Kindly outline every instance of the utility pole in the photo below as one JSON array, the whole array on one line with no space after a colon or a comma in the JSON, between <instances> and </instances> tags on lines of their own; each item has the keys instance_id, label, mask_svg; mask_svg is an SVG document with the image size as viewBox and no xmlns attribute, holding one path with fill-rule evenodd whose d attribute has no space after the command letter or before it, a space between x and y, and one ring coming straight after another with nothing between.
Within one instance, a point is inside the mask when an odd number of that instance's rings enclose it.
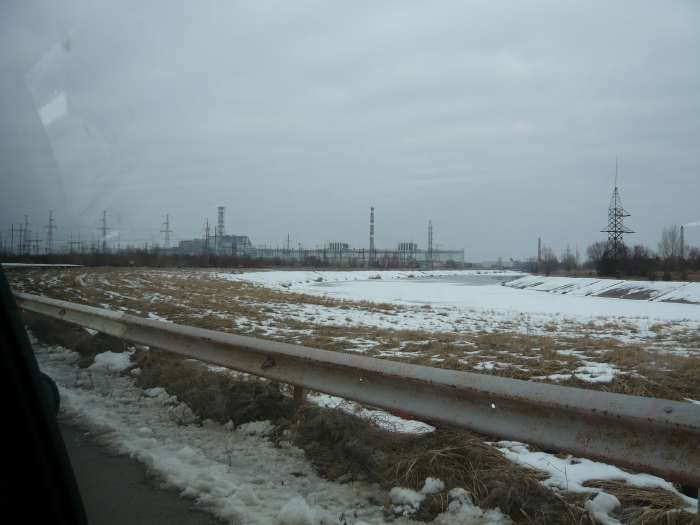
<instances>
[{"instance_id":1,"label":"utility pole","mask_svg":"<svg viewBox=\"0 0 700 525\"><path fill-rule=\"evenodd\" d=\"M50 210L49 215L49 221L47 227L46 225L47 231L47 254L51 256L53 245L53 233L56 228L52 210Z\"/></svg>"},{"instance_id":2,"label":"utility pole","mask_svg":"<svg viewBox=\"0 0 700 525\"><path fill-rule=\"evenodd\" d=\"M14 254L14 223L12 223L11 226L11 232L10 249L10 253Z\"/></svg>"},{"instance_id":3,"label":"utility pole","mask_svg":"<svg viewBox=\"0 0 700 525\"><path fill-rule=\"evenodd\" d=\"M80 230L78 233L78 239L76 242L73 238L73 234L71 231L69 246L70 252L71 254L75 253L75 249L76 245L79 249L79 251L82 255L83 251L83 245L81 241L80 234Z\"/></svg>"},{"instance_id":4,"label":"utility pole","mask_svg":"<svg viewBox=\"0 0 700 525\"><path fill-rule=\"evenodd\" d=\"M101 231L102 237L102 254L106 253L107 249L107 233L109 229L107 226L106 214L106 210L103 210L103 214L100 228L97 229Z\"/></svg>"},{"instance_id":5,"label":"utility pole","mask_svg":"<svg viewBox=\"0 0 700 525\"><path fill-rule=\"evenodd\" d=\"M23 231L22 238L22 248L21 253L24 255L28 254L31 247L29 239L30 239L29 230L28 215L25 214L24 218L25 218Z\"/></svg>"},{"instance_id":6,"label":"utility pole","mask_svg":"<svg viewBox=\"0 0 700 525\"><path fill-rule=\"evenodd\" d=\"M163 225L164 229L161 230L161 233L164 233L164 244L166 249L170 248L170 233L171 235L172 231L170 228L169 218L169 214L166 214L166 218L164 223Z\"/></svg>"}]
</instances>

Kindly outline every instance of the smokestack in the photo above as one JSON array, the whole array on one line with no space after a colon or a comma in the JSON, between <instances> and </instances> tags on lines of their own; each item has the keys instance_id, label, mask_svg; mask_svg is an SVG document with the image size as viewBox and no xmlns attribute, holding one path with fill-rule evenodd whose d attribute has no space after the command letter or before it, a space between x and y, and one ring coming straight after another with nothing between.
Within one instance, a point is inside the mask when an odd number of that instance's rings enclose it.
<instances>
[{"instance_id":1,"label":"smokestack","mask_svg":"<svg viewBox=\"0 0 700 525\"><path fill-rule=\"evenodd\" d=\"M218 209L218 221L216 234L220 240L224 235L224 219L225 207L223 206L219 206Z\"/></svg>"},{"instance_id":2,"label":"smokestack","mask_svg":"<svg viewBox=\"0 0 700 525\"><path fill-rule=\"evenodd\" d=\"M680 230L680 259L684 261L684 225L681 225Z\"/></svg>"},{"instance_id":3,"label":"smokestack","mask_svg":"<svg viewBox=\"0 0 700 525\"><path fill-rule=\"evenodd\" d=\"M370 228L369 249L368 266L372 265L373 263L375 249L374 240L374 207L371 207L370 218Z\"/></svg>"},{"instance_id":4,"label":"smokestack","mask_svg":"<svg viewBox=\"0 0 700 525\"><path fill-rule=\"evenodd\" d=\"M537 258L538 272L541 262L542 248L541 237L539 237L538 240Z\"/></svg>"}]
</instances>

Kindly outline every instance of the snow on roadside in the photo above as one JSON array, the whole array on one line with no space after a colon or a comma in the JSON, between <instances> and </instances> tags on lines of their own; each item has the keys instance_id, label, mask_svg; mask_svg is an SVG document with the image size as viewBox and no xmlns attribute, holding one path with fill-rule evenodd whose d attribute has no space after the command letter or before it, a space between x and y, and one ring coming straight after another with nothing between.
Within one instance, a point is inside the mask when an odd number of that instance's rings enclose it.
<instances>
[{"instance_id":1,"label":"snow on roadside","mask_svg":"<svg viewBox=\"0 0 700 525\"><path fill-rule=\"evenodd\" d=\"M59 347L48 347L33 341L39 366L57 382L61 394L63 415L77 419L122 453L137 459L162 478L164 482L222 520L238 524L318 525L322 524L367 525L384 523L383 505L384 493L377 485L362 482L334 483L318 477L300 449L287 442L275 447L265 436L272 430L269 421L252 422L235 428L232 423L223 425L207 420L198 425L189 408L161 388L143 390L137 387L130 376L117 373L131 367L130 354L98 353L95 365L84 371L77 367L78 354ZM498 511L482 511L467 498L453 498L448 509L435 520L442 525L463 525L510 524L510 520ZM430 479L425 482L426 493L440 489L439 480ZM407 518L399 517L392 522L398 524L416 523Z\"/></svg>"},{"instance_id":2,"label":"snow on roadside","mask_svg":"<svg viewBox=\"0 0 700 525\"><path fill-rule=\"evenodd\" d=\"M315 393L306 397L308 401L322 407L335 408L364 419L372 420L376 425L389 431L420 434L435 431L434 427L417 420L407 419L385 412L387 411L369 409L350 401L331 395L320 393Z\"/></svg>"},{"instance_id":3,"label":"snow on roadside","mask_svg":"<svg viewBox=\"0 0 700 525\"><path fill-rule=\"evenodd\" d=\"M539 451L530 451L527 445L519 442L509 441L501 441L492 444L510 460L521 465L547 473L550 477L542 482L546 486L559 490L577 493L601 493L601 489L583 486L585 482L591 480L613 480L624 481L631 485L644 488L660 488L666 490L682 499L686 503L688 512L695 513L698 505L697 500L683 495L675 488L673 484L661 478L648 474L635 474L627 472L615 466L586 459L569 456L564 457Z\"/></svg>"},{"instance_id":4,"label":"snow on roadside","mask_svg":"<svg viewBox=\"0 0 700 525\"><path fill-rule=\"evenodd\" d=\"M130 367L132 363L130 359L133 352L121 352L117 353L108 351L95 355L94 363L89 366L89 370L98 370L102 369L111 372L121 372Z\"/></svg>"}]
</instances>

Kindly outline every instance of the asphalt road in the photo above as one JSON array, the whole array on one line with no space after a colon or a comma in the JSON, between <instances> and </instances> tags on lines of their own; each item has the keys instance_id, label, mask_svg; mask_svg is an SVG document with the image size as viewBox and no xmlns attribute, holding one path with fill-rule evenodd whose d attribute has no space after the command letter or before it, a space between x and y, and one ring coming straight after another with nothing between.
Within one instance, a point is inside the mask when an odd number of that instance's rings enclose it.
<instances>
[{"instance_id":1,"label":"asphalt road","mask_svg":"<svg viewBox=\"0 0 700 525\"><path fill-rule=\"evenodd\" d=\"M97 443L93 437L83 429L61 421L60 427L77 480L81 492L89 523L93 525L215 525L222 523L209 515L194 509L192 501L179 496L176 492L159 488L153 480L148 477L145 467L140 463L126 456L116 455L103 445Z\"/></svg>"}]
</instances>

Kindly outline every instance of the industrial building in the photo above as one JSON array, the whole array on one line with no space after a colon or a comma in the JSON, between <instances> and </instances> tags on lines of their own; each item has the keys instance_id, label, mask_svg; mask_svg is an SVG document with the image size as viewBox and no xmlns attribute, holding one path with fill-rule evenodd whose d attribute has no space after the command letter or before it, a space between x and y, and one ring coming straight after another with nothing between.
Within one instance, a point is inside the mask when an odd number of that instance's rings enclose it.
<instances>
[{"instance_id":1,"label":"industrial building","mask_svg":"<svg viewBox=\"0 0 700 525\"><path fill-rule=\"evenodd\" d=\"M226 235L225 230L225 208L221 205L218 209L218 220L212 237L208 221L204 229L204 237L180 241L177 250L181 255L212 255L241 257L268 260L291 265L347 267L352 268L423 268L428 269L444 267L459 268L464 266L464 250L437 250L432 248L432 223L429 224L428 248L422 251L414 241L400 241L395 249L377 249L374 243L374 207L370 211L370 231L369 248L354 248L347 242L335 240L326 242L322 248L307 249L302 247L291 248L288 241L286 248L282 247L254 246L248 236L240 235Z\"/></svg>"}]
</instances>

